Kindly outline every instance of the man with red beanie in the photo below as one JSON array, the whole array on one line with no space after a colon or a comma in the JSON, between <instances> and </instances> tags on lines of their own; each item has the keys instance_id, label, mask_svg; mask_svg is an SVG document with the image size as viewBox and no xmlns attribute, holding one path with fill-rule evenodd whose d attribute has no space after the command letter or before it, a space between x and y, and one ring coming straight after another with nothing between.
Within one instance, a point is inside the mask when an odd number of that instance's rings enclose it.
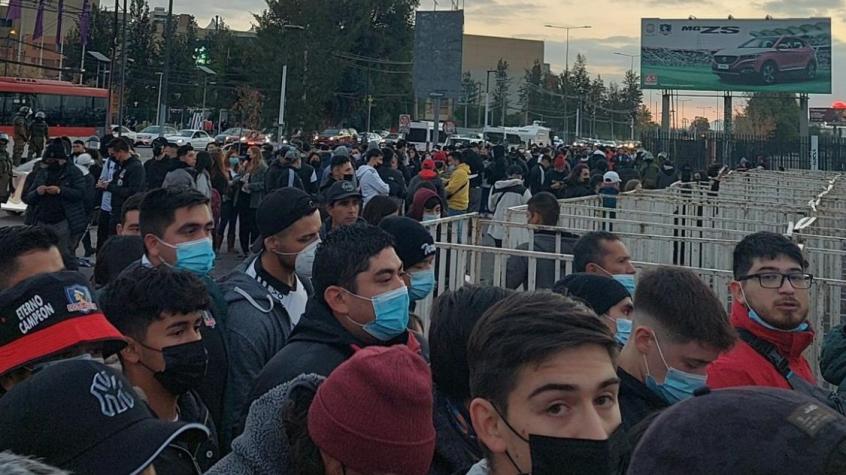
<instances>
[{"instance_id":1,"label":"man with red beanie","mask_svg":"<svg viewBox=\"0 0 846 475\"><path fill-rule=\"evenodd\" d=\"M233 442L231 453L205 475L288 474L371 475L378 474L427 475L433 457L436 435L432 420L432 387L430 370L423 358L402 344L389 347L373 346L358 350L325 379L316 375L303 375L273 389L257 400L250 409L244 433Z\"/></svg>"},{"instance_id":2,"label":"man with red beanie","mask_svg":"<svg viewBox=\"0 0 846 475\"><path fill-rule=\"evenodd\" d=\"M434 160L428 158L422 161L422 169L413 177L409 181L407 191L407 206L411 208L415 194L419 190L422 183L430 183L440 198L445 204L446 198L443 182L436 169Z\"/></svg>"},{"instance_id":3,"label":"man with red beanie","mask_svg":"<svg viewBox=\"0 0 846 475\"><path fill-rule=\"evenodd\" d=\"M814 340L814 331L808 322L809 304L809 290L814 277L806 272L807 264L798 245L781 235L770 232L758 232L745 237L735 248L733 256L734 281L729 284L732 295L731 323L737 329L740 340L734 348L721 356L709 366L707 383L710 388L741 386L766 386L789 389L794 387L789 379L799 377L814 385L815 380L809 365L802 353Z\"/></svg>"}]
</instances>

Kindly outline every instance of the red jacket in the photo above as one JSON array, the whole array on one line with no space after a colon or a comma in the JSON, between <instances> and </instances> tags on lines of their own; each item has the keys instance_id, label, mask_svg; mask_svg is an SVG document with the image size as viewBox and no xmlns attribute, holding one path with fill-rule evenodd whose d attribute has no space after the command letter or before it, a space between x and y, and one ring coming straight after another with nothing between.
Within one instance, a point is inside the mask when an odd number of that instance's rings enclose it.
<instances>
[{"instance_id":1,"label":"red jacket","mask_svg":"<svg viewBox=\"0 0 846 475\"><path fill-rule=\"evenodd\" d=\"M791 389L788 383L771 362L739 338L737 344L728 352L723 354L708 367L707 385L712 388L720 388L740 386L764 386ZM764 327L749 318L747 307L735 301L731 310L731 322L734 327L746 329L761 339L774 345L780 354L787 359L790 369L810 383L815 384L815 379L807 361L801 353L813 342L814 334L812 329L800 332L788 332L773 330Z\"/></svg>"}]
</instances>

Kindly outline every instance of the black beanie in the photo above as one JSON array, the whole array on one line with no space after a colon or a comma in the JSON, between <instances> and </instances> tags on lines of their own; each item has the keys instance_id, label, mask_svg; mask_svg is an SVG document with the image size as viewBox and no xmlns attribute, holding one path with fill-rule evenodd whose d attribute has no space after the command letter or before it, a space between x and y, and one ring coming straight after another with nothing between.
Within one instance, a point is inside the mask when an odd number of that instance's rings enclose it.
<instances>
[{"instance_id":1,"label":"black beanie","mask_svg":"<svg viewBox=\"0 0 846 475\"><path fill-rule=\"evenodd\" d=\"M432 236L426 228L417 221L411 218L398 216L390 216L382 220L379 224L380 228L392 235L395 243L394 247L406 270L415 265L421 262L428 257L435 254L436 250Z\"/></svg>"},{"instance_id":2,"label":"black beanie","mask_svg":"<svg viewBox=\"0 0 846 475\"><path fill-rule=\"evenodd\" d=\"M595 274L577 273L566 276L555 284L553 288L554 292L580 299L589 305L598 316L604 314L611 308L630 295L622 284L611 278Z\"/></svg>"}]
</instances>

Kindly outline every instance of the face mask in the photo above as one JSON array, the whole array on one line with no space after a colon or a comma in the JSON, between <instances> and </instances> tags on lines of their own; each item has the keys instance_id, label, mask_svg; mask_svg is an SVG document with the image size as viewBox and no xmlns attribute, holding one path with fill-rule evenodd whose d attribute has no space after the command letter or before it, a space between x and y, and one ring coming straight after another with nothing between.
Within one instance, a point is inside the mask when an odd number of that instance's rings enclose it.
<instances>
[{"instance_id":1,"label":"face mask","mask_svg":"<svg viewBox=\"0 0 846 475\"><path fill-rule=\"evenodd\" d=\"M760 325L770 330L784 332L800 332L807 331L809 327L808 322L803 322L795 328L788 330L779 329L769 324L753 309L748 304L748 300L741 285L741 292L746 303L749 318Z\"/></svg>"},{"instance_id":2,"label":"face mask","mask_svg":"<svg viewBox=\"0 0 846 475\"><path fill-rule=\"evenodd\" d=\"M620 473L625 459L625 455L629 452L628 441L624 432L620 426L606 440L596 440L545 436L530 434L528 441L515 430L505 418L500 415L503 421L512 433L529 445L532 465L531 475L579 475L588 473L599 475ZM507 451L506 456L520 475L528 473L520 469Z\"/></svg>"},{"instance_id":3,"label":"face mask","mask_svg":"<svg viewBox=\"0 0 846 475\"><path fill-rule=\"evenodd\" d=\"M208 358L206 348L202 339L197 341L165 347L160 350L141 344L144 348L162 353L165 364L165 370L153 373L155 378L168 392L174 395L180 395L199 386L205 376Z\"/></svg>"},{"instance_id":4,"label":"face mask","mask_svg":"<svg viewBox=\"0 0 846 475\"><path fill-rule=\"evenodd\" d=\"M427 270L410 273L411 281L408 291L410 301L416 301L424 299L434 290L435 282L435 277L434 270Z\"/></svg>"},{"instance_id":5,"label":"face mask","mask_svg":"<svg viewBox=\"0 0 846 475\"><path fill-rule=\"evenodd\" d=\"M364 297L348 292L358 298L371 301L376 319L366 324L362 325L348 317L351 322L362 327L364 331L380 341L386 342L402 334L407 331L409 316L408 310L410 301L408 290L405 286L383 293L371 298Z\"/></svg>"},{"instance_id":6,"label":"face mask","mask_svg":"<svg viewBox=\"0 0 846 475\"><path fill-rule=\"evenodd\" d=\"M629 293L631 297L634 297L636 288L636 284L635 275L631 274L612 274L603 268L598 266L598 267L610 277L618 282L623 285Z\"/></svg>"},{"instance_id":7,"label":"face mask","mask_svg":"<svg viewBox=\"0 0 846 475\"><path fill-rule=\"evenodd\" d=\"M612 317L605 315L601 316L609 320L613 320L616 327L615 335L615 339L620 346L625 346L630 337L632 330L633 324L632 320L624 318L620 318L614 319Z\"/></svg>"},{"instance_id":8,"label":"face mask","mask_svg":"<svg viewBox=\"0 0 846 475\"><path fill-rule=\"evenodd\" d=\"M158 241L166 246L176 250L176 263L172 266L179 269L187 270L197 274L204 275L209 273L214 267L215 254L213 248L213 243L211 238L202 238L197 240L178 244L174 246L160 239Z\"/></svg>"},{"instance_id":9,"label":"face mask","mask_svg":"<svg viewBox=\"0 0 846 475\"><path fill-rule=\"evenodd\" d=\"M424 213L422 217L422 221L425 222L440 219L441 217L439 213Z\"/></svg>"},{"instance_id":10,"label":"face mask","mask_svg":"<svg viewBox=\"0 0 846 475\"><path fill-rule=\"evenodd\" d=\"M655 379L649 372L648 364L644 354L644 361L646 365L647 375L645 383L648 388L660 396L667 402L671 404L687 399L693 396L694 391L706 385L706 381L707 377L684 372L668 365L658 342L657 337L655 337L656 345L662 360L667 370L663 383L658 383Z\"/></svg>"},{"instance_id":11,"label":"face mask","mask_svg":"<svg viewBox=\"0 0 846 475\"><path fill-rule=\"evenodd\" d=\"M319 237L311 242L300 251L291 253L278 252L274 250L271 250L272 253L276 255L281 257L288 256L297 256L295 263L295 269L300 261L300 256L304 254L309 253L322 241ZM311 254L313 255L313 251Z\"/></svg>"},{"instance_id":12,"label":"face mask","mask_svg":"<svg viewBox=\"0 0 846 475\"><path fill-rule=\"evenodd\" d=\"M352 174L345 174L343 177L344 181L347 181L352 182L354 178L354 175Z\"/></svg>"},{"instance_id":13,"label":"face mask","mask_svg":"<svg viewBox=\"0 0 846 475\"><path fill-rule=\"evenodd\" d=\"M240 161L238 157L236 156L232 156L234 157L230 157L229 162L231 167L237 167Z\"/></svg>"}]
</instances>

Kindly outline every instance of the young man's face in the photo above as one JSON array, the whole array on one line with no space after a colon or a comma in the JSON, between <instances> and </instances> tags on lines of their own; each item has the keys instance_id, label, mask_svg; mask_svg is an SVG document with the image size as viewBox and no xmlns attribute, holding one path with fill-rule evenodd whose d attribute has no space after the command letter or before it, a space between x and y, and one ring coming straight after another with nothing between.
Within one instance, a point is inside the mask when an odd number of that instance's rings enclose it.
<instances>
[{"instance_id":1,"label":"young man's face","mask_svg":"<svg viewBox=\"0 0 846 475\"><path fill-rule=\"evenodd\" d=\"M194 151L189 151L183 157L182 161L188 165L188 166L193 167L196 165L196 152Z\"/></svg>"},{"instance_id":2,"label":"young man's face","mask_svg":"<svg viewBox=\"0 0 846 475\"><path fill-rule=\"evenodd\" d=\"M139 218L140 214L140 210L131 210L126 213L124 222L117 225L117 234L123 236L131 235L140 236Z\"/></svg>"},{"instance_id":3,"label":"young man's face","mask_svg":"<svg viewBox=\"0 0 846 475\"><path fill-rule=\"evenodd\" d=\"M177 150L176 147L168 146L167 145L164 149L164 155L165 155L170 158L176 158L177 154Z\"/></svg>"},{"instance_id":4,"label":"young man's face","mask_svg":"<svg viewBox=\"0 0 846 475\"><path fill-rule=\"evenodd\" d=\"M180 208L175 211L174 220L165 230L164 236L158 239L151 234L144 236L145 246L148 252L148 256L153 264L157 265L163 261L172 265L176 265L176 249L161 243L163 241L172 246L201 239L211 239L214 228L214 223L210 209L207 203L190 207Z\"/></svg>"},{"instance_id":5,"label":"young man's face","mask_svg":"<svg viewBox=\"0 0 846 475\"><path fill-rule=\"evenodd\" d=\"M20 255L16 259L15 271L4 279L7 288L11 288L24 280L39 274L57 272L64 270L65 268L61 253L57 247L54 246L47 249L38 249L30 251Z\"/></svg>"},{"instance_id":6,"label":"young man's face","mask_svg":"<svg viewBox=\"0 0 846 475\"><path fill-rule=\"evenodd\" d=\"M357 197L350 197L333 202L327 209L328 213L332 219L332 222L335 227L354 224L358 218L361 205L361 199Z\"/></svg>"},{"instance_id":7,"label":"young man's face","mask_svg":"<svg viewBox=\"0 0 846 475\"><path fill-rule=\"evenodd\" d=\"M778 288L764 288L757 277L739 282L733 282L730 287L732 292L733 299L751 308L763 319L773 326L783 329L791 329L796 327L806 320L809 312L809 289L796 288L786 277ZM755 258L750 269L745 275L778 274L792 274L799 275L805 272L800 264L785 256L781 255L774 259Z\"/></svg>"},{"instance_id":8,"label":"young man's face","mask_svg":"<svg viewBox=\"0 0 846 475\"><path fill-rule=\"evenodd\" d=\"M344 177L348 175L354 175L354 170L352 165L349 161L338 166L332 168L332 178L336 181L340 181L344 180Z\"/></svg>"},{"instance_id":9,"label":"young man's face","mask_svg":"<svg viewBox=\"0 0 846 475\"><path fill-rule=\"evenodd\" d=\"M202 311L196 311L187 314L179 313L162 315L163 318L156 319L148 326L143 344L148 348L138 345L137 352L140 356L139 360L153 372L163 371L165 367L165 362L161 351L155 351L169 347L202 340L200 329L202 325Z\"/></svg>"},{"instance_id":10,"label":"young man's face","mask_svg":"<svg viewBox=\"0 0 846 475\"><path fill-rule=\"evenodd\" d=\"M627 319L631 319L631 315L633 312L633 301L631 297L626 297L607 310L604 314L609 318L603 319L603 321L613 333L616 333L616 320L620 318Z\"/></svg>"},{"instance_id":11,"label":"young man's face","mask_svg":"<svg viewBox=\"0 0 846 475\"><path fill-rule=\"evenodd\" d=\"M502 407L495 410L490 402L477 398L471 402L470 410L474 427L481 440L493 454L494 474L515 474L506 452L524 473L529 473L532 466L529 444L525 440L531 435L598 440L606 440L622 423L618 402L619 381L614 363L606 349L597 345L584 345L579 347L561 351L539 364L528 364L518 372L514 388L508 397L507 412ZM502 420L503 416L520 438Z\"/></svg>"},{"instance_id":12,"label":"young man's face","mask_svg":"<svg viewBox=\"0 0 846 475\"><path fill-rule=\"evenodd\" d=\"M387 247L376 255L370 258L367 270L358 274L355 279L355 289L348 291L334 286L327 289L327 293L331 292L331 296L327 300L335 313L345 315L354 322L350 322L345 318L340 321L343 326L359 338L368 341L373 341L372 337L360 327L376 319L373 304L368 299L389 291L397 289L405 285L402 279L403 275L403 266L393 247Z\"/></svg>"},{"instance_id":13,"label":"young man's face","mask_svg":"<svg viewBox=\"0 0 846 475\"><path fill-rule=\"evenodd\" d=\"M688 373L706 377L708 365L717 359L721 351L711 345L697 341L690 341L682 343L676 342L669 338L666 332L659 327L653 327L641 326L636 329L629 341L635 346L643 364L645 364L644 373L652 375L659 384L664 383L669 367Z\"/></svg>"},{"instance_id":14,"label":"young man's face","mask_svg":"<svg viewBox=\"0 0 846 475\"><path fill-rule=\"evenodd\" d=\"M72 147L73 154L77 155L81 154L85 152L85 147L81 144L74 143Z\"/></svg>"},{"instance_id":15,"label":"young man's face","mask_svg":"<svg viewBox=\"0 0 846 475\"><path fill-rule=\"evenodd\" d=\"M608 276L619 274L634 274L637 272L631 262L631 257L625 245L621 240L602 240L600 244L603 250L600 262L596 263L588 263L586 267L586 272Z\"/></svg>"},{"instance_id":16,"label":"young man's face","mask_svg":"<svg viewBox=\"0 0 846 475\"><path fill-rule=\"evenodd\" d=\"M300 219L290 226L265 242L265 249L270 249L272 253L276 254L277 258L281 265L288 269L295 269L297 254L302 251L316 240L318 239L320 229L322 224L319 211L316 210L311 214Z\"/></svg>"}]
</instances>

